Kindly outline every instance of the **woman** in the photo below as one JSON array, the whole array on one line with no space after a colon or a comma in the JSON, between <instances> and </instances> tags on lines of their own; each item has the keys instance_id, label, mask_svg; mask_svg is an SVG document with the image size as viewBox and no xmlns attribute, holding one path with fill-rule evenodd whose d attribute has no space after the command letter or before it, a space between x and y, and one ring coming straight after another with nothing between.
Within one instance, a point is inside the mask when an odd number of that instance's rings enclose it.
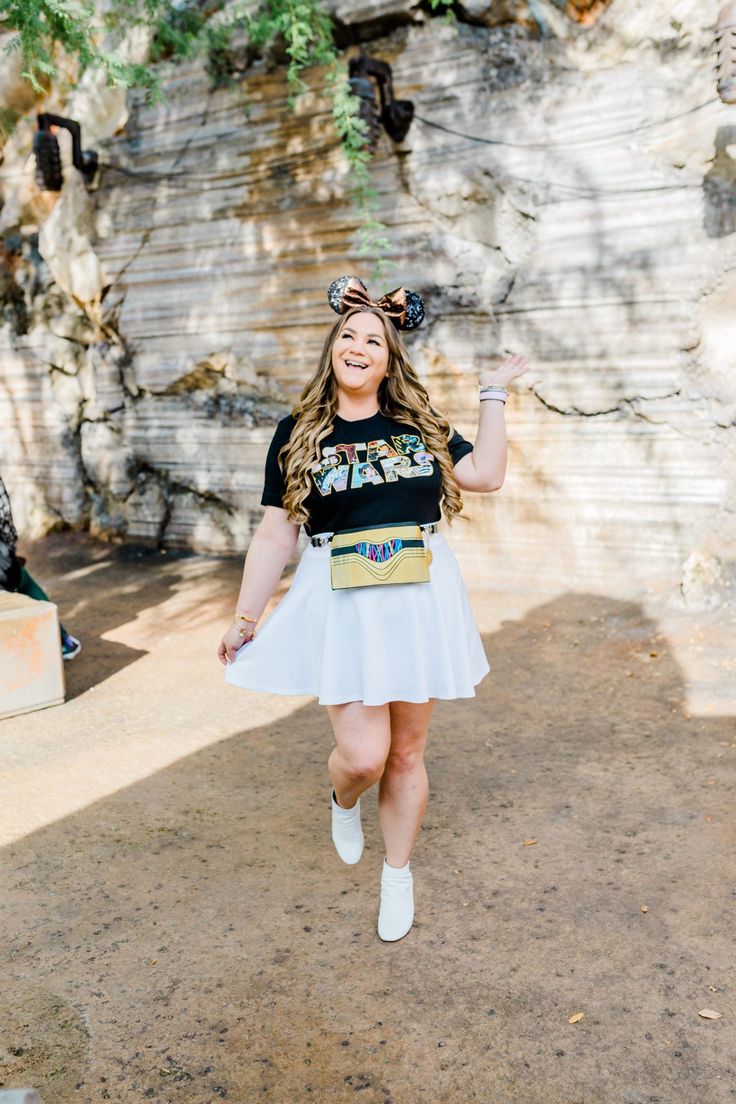
<instances>
[{"instance_id":1,"label":"woman","mask_svg":"<svg viewBox=\"0 0 736 1104\"><path fill-rule=\"evenodd\" d=\"M428 783L423 758L434 700L470 697L489 668L455 556L437 527L442 509L448 522L463 509L460 491L492 492L502 486L506 467L505 386L527 370L526 361L515 355L481 376L479 429L475 446L461 437L429 404L429 397L410 362L399 331L416 328L425 316L420 297L401 288L374 303L357 277L343 277L332 284L327 297L340 317L327 335L320 363L291 414L278 423L266 460L263 518L249 546L234 620L217 651L230 684L280 694L314 694L327 709L336 742L329 759L333 841L343 862L355 864L363 852L359 796L377 781L379 818L386 849L382 870L378 933L385 942L402 938L412 927L414 907L410 856L427 803ZM392 540L366 539L347 546L352 561L372 579L402 562L412 580L383 585L342 585L337 566L340 542L372 527ZM310 537L288 592L255 636L255 628L295 548L301 523ZM411 528L418 540L393 539Z\"/></svg>"}]
</instances>

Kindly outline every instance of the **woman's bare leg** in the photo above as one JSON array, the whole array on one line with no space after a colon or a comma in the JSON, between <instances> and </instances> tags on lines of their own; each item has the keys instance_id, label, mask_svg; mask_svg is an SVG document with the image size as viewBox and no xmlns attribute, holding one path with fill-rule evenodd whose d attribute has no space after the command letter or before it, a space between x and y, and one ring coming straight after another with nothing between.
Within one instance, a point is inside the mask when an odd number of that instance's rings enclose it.
<instances>
[{"instance_id":1,"label":"woman's bare leg","mask_svg":"<svg viewBox=\"0 0 736 1104\"><path fill-rule=\"evenodd\" d=\"M424 754L434 699L426 703L390 702L390 747L380 781L378 799L379 818L384 838L387 863L393 867L404 867L408 861L426 808L428 796L428 780L424 762Z\"/></svg>"},{"instance_id":2,"label":"woman's bare leg","mask_svg":"<svg viewBox=\"0 0 736 1104\"><path fill-rule=\"evenodd\" d=\"M328 760L328 770L339 806L346 809L353 807L361 794L377 781L382 775L391 743L391 722L388 704L377 706L366 706L360 701L326 706L337 743Z\"/></svg>"}]
</instances>

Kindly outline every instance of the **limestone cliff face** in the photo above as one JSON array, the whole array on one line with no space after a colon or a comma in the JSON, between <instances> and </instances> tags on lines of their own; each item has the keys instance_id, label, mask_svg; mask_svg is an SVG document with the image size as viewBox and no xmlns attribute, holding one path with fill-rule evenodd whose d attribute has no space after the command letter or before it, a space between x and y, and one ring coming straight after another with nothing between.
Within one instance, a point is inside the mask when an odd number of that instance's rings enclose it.
<instances>
[{"instance_id":1,"label":"limestone cliff face","mask_svg":"<svg viewBox=\"0 0 736 1104\"><path fill-rule=\"evenodd\" d=\"M0 335L0 464L21 523L30 534L58 520L104 534L218 551L243 550L258 519L264 455L275 424L299 395L333 317L324 297L329 281L346 271L360 274L377 294L403 282L424 297L428 322L408 340L414 360L437 403L471 440L478 419L474 370L503 348L525 353L533 367L508 404L509 473L501 494L465 497L472 524L456 522L452 537L479 576L518 584L551 574L574 585L633 588L664 581L696 604L728 600L736 584L736 339L736 110L715 99L711 51L716 8L689 0L661 3L465 2L455 26L428 17L406 0L362 4L333 4L343 42L368 41L370 52L392 64L397 97L414 100L417 117L401 146L383 136L372 166L397 265L378 283L355 254L356 215L346 198L347 174L323 97L308 94L290 114L282 70L257 61L235 88L213 89L202 65L182 65L166 80L166 105L147 109L140 95L80 92L66 111L81 121L86 144L135 175L103 168L98 189L88 193L72 169L57 201L35 190L23 166L31 141L31 121L19 124L0 170L4 247L0 278L5 323Z\"/></svg>"}]
</instances>

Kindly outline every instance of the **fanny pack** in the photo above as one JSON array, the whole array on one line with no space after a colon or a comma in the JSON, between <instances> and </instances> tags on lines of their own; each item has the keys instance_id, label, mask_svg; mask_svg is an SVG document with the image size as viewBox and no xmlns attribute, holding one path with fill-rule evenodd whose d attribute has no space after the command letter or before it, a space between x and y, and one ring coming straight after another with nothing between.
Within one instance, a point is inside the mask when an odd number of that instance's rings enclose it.
<instances>
[{"instance_id":1,"label":"fanny pack","mask_svg":"<svg viewBox=\"0 0 736 1104\"><path fill-rule=\"evenodd\" d=\"M337 589L398 583L428 582L430 578L429 568L432 558L432 553L426 542L420 524L411 522L402 522L340 531L333 534L330 543L330 566L332 590Z\"/></svg>"}]
</instances>

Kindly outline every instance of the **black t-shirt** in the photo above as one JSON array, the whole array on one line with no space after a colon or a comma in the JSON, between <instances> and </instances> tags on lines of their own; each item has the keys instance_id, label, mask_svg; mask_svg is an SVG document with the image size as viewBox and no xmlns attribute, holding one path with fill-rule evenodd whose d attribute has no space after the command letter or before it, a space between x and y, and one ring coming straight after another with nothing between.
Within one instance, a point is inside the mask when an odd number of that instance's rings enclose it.
<instances>
[{"instance_id":1,"label":"black t-shirt","mask_svg":"<svg viewBox=\"0 0 736 1104\"><path fill-rule=\"evenodd\" d=\"M310 474L312 487L304 505L311 517L305 528L308 535L394 522L413 521L422 524L440 520L441 471L416 427L401 423L378 412L371 417L349 421L335 415L332 433L320 443L321 461ZM277 458L279 450L289 439L297 420L288 414L278 424L267 454L262 505L282 506L285 483ZM473 445L454 430L448 445L453 465L473 450Z\"/></svg>"}]
</instances>

